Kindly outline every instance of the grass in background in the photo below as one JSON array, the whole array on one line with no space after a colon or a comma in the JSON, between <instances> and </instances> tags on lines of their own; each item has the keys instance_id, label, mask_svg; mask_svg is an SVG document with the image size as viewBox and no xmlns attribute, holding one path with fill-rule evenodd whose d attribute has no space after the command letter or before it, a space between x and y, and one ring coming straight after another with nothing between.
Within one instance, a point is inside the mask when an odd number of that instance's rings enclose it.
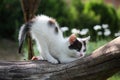
<instances>
[{"instance_id":1,"label":"grass in background","mask_svg":"<svg viewBox=\"0 0 120 80\"><path fill-rule=\"evenodd\" d=\"M118 73L114 75L110 78L107 80L120 80L120 75L118 75Z\"/></svg>"},{"instance_id":2,"label":"grass in background","mask_svg":"<svg viewBox=\"0 0 120 80\"><path fill-rule=\"evenodd\" d=\"M108 79L109 80L120 80L120 72L118 73L117 73Z\"/></svg>"},{"instance_id":3,"label":"grass in background","mask_svg":"<svg viewBox=\"0 0 120 80\"><path fill-rule=\"evenodd\" d=\"M101 46L102 46L109 42L111 40L109 39L107 40L102 40L94 42L89 42L87 47L88 51L87 49L87 54L89 54L93 52L95 50Z\"/></svg>"}]
</instances>

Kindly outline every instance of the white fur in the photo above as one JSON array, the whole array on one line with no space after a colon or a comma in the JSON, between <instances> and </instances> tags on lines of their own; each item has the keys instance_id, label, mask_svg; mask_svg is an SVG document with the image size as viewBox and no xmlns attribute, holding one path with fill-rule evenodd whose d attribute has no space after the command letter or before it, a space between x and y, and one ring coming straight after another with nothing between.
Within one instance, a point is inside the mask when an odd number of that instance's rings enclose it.
<instances>
[{"instance_id":1,"label":"white fur","mask_svg":"<svg viewBox=\"0 0 120 80\"><path fill-rule=\"evenodd\" d=\"M65 38L64 39L63 34L60 29L59 30L58 32L60 33L56 34L55 35L54 28L55 27L50 27L52 26L48 25L48 21L51 19L53 19L49 17L44 15L39 15L41 16L37 16L34 20L34 22L31 28L30 34L31 32L32 36L35 40L37 44L39 52L40 52L40 57L41 55L43 59L47 60L52 63L58 63L58 59L61 63L67 63L75 60L80 58L79 54L78 56L79 53L75 50L71 50L67 47L70 45L69 40L69 38ZM58 25L56 21L55 24L58 28L60 27Z\"/></svg>"},{"instance_id":2,"label":"white fur","mask_svg":"<svg viewBox=\"0 0 120 80\"><path fill-rule=\"evenodd\" d=\"M19 32L18 39L19 40L20 40L22 36L22 32L25 25L22 25Z\"/></svg>"}]
</instances>

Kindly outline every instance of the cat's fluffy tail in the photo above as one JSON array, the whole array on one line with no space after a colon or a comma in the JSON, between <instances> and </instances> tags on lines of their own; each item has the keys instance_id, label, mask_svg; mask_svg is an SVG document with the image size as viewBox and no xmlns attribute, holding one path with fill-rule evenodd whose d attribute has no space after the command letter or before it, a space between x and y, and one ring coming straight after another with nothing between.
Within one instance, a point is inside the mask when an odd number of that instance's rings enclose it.
<instances>
[{"instance_id":1,"label":"cat's fluffy tail","mask_svg":"<svg viewBox=\"0 0 120 80\"><path fill-rule=\"evenodd\" d=\"M26 38L27 33L30 31L31 23L30 24L29 22L21 26L19 33L18 39L19 41L19 46L18 53L21 53L22 48L24 41Z\"/></svg>"}]
</instances>

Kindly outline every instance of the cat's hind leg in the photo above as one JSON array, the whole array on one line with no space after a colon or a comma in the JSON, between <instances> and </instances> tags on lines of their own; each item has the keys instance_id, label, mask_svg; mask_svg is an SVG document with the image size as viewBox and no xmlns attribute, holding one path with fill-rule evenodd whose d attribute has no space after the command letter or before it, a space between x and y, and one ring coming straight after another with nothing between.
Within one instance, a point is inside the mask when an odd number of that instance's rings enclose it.
<instances>
[{"instance_id":1,"label":"cat's hind leg","mask_svg":"<svg viewBox=\"0 0 120 80\"><path fill-rule=\"evenodd\" d=\"M43 58L43 60L47 60L48 62L55 63L55 64L59 63L58 60L53 57L49 52L49 50L46 42L45 41L41 41L40 44L39 46L38 44L38 50L41 50L40 53L41 51L40 56L44 57ZM42 49L39 49L40 48Z\"/></svg>"}]
</instances>

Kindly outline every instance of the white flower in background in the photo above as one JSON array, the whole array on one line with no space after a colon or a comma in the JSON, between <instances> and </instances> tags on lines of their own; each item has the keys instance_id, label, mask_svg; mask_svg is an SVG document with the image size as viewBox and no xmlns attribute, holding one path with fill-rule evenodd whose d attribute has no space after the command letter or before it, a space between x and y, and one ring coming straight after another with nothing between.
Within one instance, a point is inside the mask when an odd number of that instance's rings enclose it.
<instances>
[{"instance_id":1,"label":"white flower in background","mask_svg":"<svg viewBox=\"0 0 120 80\"><path fill-rule=\"evenodd\" d=\"M82 29L80 32L81 35L86 35L88 33L89 29L85 28L87 29Z\"/></svg>"},{"instance_id":2,"label":"white flower in background","mask_svg":"<svg viewBox=\"0 0 120 80\"><path fill-rule=\"evenodd\" d=\"M100 30L101 28L101 26L100 25L96 25L92 28L95 30Z\"/></svg>"},{"instance_id":3,"label":"white flower in background","mask_svg":"<svg viewBox=\"0 0 120 80\"><path fill-rule=\"evenodd\" d=\"M120 36L120 31L116 33L113 35L116 37Z\"/></svg>"},{"instance_id":4,"label":"white flower in background","mask_svg":"<svg viewBox=\"0 0 120 80\"><path fill-rule=\"evenodd\" d=\"M100 37L102 34L102 32L100 31L97 33Z\"/></svg>"},{"instance_id":5,"label":"white flower in background","mask_svg":"<svg viewBox=\"0 0 120 80\"><path fill-rule=\"evenodd\" d=\"M65 26L66 27L61 27L61 31L64 32L68 31L69 29L69 28Z\"/></svg>"},{"instance_id":6,"label":"white flower in background","mask_svg":"<svg viewBox=\"0 0 120 80\"><path fill-rule=\"evenodd\" d=\"M109 36L111 33L112 32L108 29L105 29L104 34L104 36Z\"/></svg>"},{"instance_id":7,"label":"white flower in background","mask_svg":"<svg viewBox=\"0 0 120 80\"><path fill-rule=\"evenodd\" d=\"M71 31L71 33L76 34L80 34L80 30L79 30L75 28L74 27Z\"/></svg>"},{"instance_id":8,"label":"white flower in background","mask_svg":"<svg viewBox=\"0 0 120 80\"><path fill-rule=\"evenodd\" d=\"M102 24L102 28L105 29L106 29L110 26L107 24Z\"/></svg>"}]
</instances>

